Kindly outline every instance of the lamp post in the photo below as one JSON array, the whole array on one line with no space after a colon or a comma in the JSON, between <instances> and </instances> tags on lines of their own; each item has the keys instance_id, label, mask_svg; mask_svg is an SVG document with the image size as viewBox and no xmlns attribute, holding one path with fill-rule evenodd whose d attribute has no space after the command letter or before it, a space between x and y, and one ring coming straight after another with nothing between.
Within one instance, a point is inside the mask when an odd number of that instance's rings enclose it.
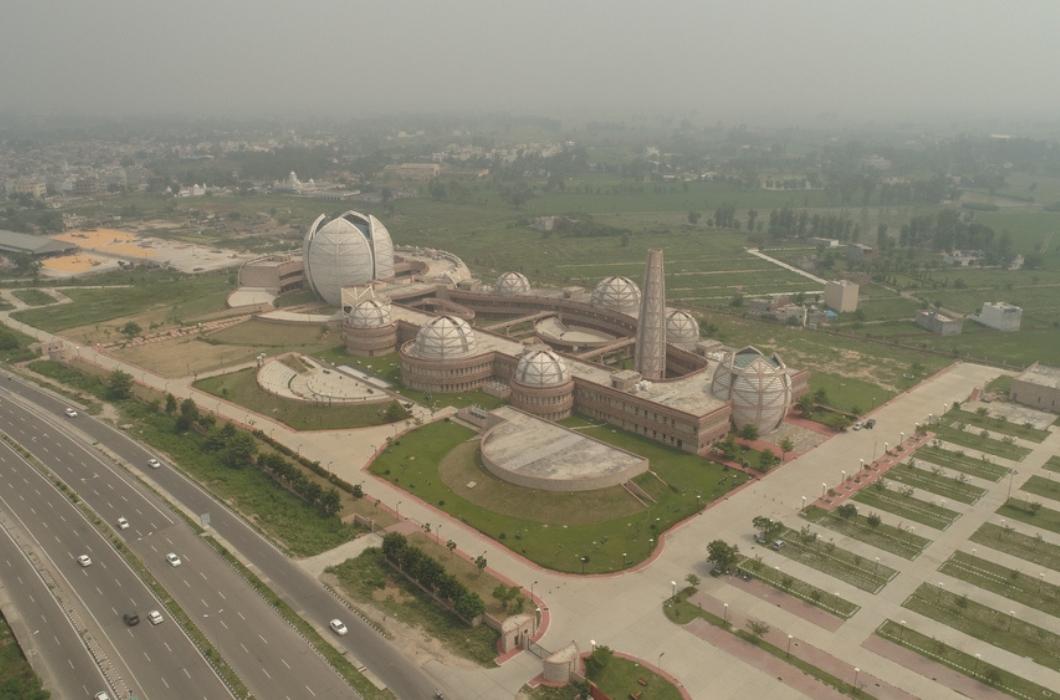
<instances>
[{"instance_id":1,"label":"lamp post","mask_svg":"<svg viewBox=\"0 0 1060 700\"><path fill-rule=\"evenodd\" d=\"M662 658L665 654L665 652L660 652L658 656L657 666L661 671L661 664Z\"/></svg>"},{"instance_id":2,"label":"lamp post","mask_svg":"<svg viewBox=\"0 0 1060 700\"><path fill-rule=\"evenodd\" d=\"M1040 594L1041 596L1045 581L1045 573L1040 571L1039 576L1040 583L1039 588L1039 596Z\"/></svg>"},{"instance_id":3,"label":"lamp post","mask_svg":"<svg viewBox=\"0 0 1060 700\"><path fill-rule=\"evenodd\" d=\"M1012 623L1014 619L1015 613L1014 609L1007 612L1009 612L1009 620L1007 630L1011 630Z\"/></svg>"},{"instance_id":4,"label":"lamp post","mask_svg":"<svg viewBox=\"0 0 1060 700\"><path fill-rule=\"evenodd\" d=\"M845 470L841 470L841 483L845 482L847 477L847 474Z\"/></svg>"},{"instance_id":5,"label":"lamp post","mask_svg":"<svg viewBox=\"0 0 1060 700\"><path fill-rule=\"evenodd\" d=\"M878 574L879 564L880 566L880 557L876 555L875 560L875 569L874 573Z\"/></svg>"},{"instance_id":6,"label":"lamp post","mask_svg":"<svg viewBox=\"0 0 1060 700\"><path fill-rule=\"evenodd\" d=\"M900 628L899 641L902 641L904 637L904 630L907 624L906 620L902 619L904 620L900 620Z\"/></svg>"},{"instance_id":7,"label":"lamp post","mask_svg":"<svg viewBox=\"0 0 1060 700\"><path fill-rule=\"evenodd\" d=\"M590 643L591 649L594 653L595 652L596 646L597 644L595 639L590 639Z\"/></svg>"},{"instance_id":8,"label":"lamp post","mask_svg":"<svg viewBox=\"0 0 1060 700\"><path fill-rule=\"evenodd\" d=\"M975 671L976 675L980 675L980 673L982 662L982 657L981 653L975 653L976 663L976 669Z\"/></svg>"},{"instance_id":9,"label":"lamp post","mask_svg":"<svg viewBox=\"0 0 1060 700\"><path fill-rule=\"evenodd\" d=\"M398 520L400 520L401 519L400 508L402 501L398 500L395 507Z\"/></svg>"},{"instance_id":10,"label":"lamp post","mask_svg":"<svg viewBox=\"0 0 1060 700\"><path fill-rule=\"evenodd\" d=\"M677 582L674 580L671 581L672 590L672 594L671 598L676 598Z\"/></svg>"},{"instance_id":11,"label":"lamp post","mask_svg":"<svg viewBox=\"0 0 1060 700\"><path fill-rule=\"evenodd\" d=\"M623 552L622 555L623 566L624 568L627 564L627 552Z\"/></svg>"},{"instance_id":12,"label":"lamp post","mask_svg":"<svg viewBox=\"0 0 1060 700\"><path fill-rule=\"evenodd\" d=\"M802 496L801 499L801 508L804 509L806 508L807 500L806 496Z\"/></svg>"},{"instance_id":13,"label":"lamp post","mask_svg":"<svg viewBox=\"0 0 1060 700\"><path fill-rule=\"evenodd\" d=\"M854 667L854 678L853 685L856 691L858 688L858 680L860 671L860 667Z\"/></svg>"},{"instance_id":14,"label":"lamp post","mask_svg":"<svg viewBox=\"0 0 1060 700\"><path fill-rule=\"evenodd\" d=\"M540 624L541 614L542 611L540 607L535 607L535 625L534 630L536 635L537 628Z\"/></svg>"},{"instance_id":15,"label":"lamp post","mask_svg":"<svg viewBox=\"0 0 1060 700\"><path fill-rule=\"evenodd\" d=\"M788 633L787 638L786 656L790 658L790 652L791 644L793 639L793 635Z\"/></svg>"},{"instance_id":16,"label":"lamp post","mask_svg":"<svg viewBox=\"0 0 1060 700\"><path fill-rule=\"evenodd\" d=\"M822 481L822 497L826 496L827 488L828 488L826 483Z\"/></svg>"},{"instance_id":17,"label":"lamp post","mask_svg":"<svg viewBox=\"0 0 1060 700\"><path fill-rule=\"evenodd\" d=\"M531 601L535 600L534 599L534 588L537 584L538 582L539 581L535 580L531 582L530 596L531 594Z\"/></svg>"},{"instance_id":18,"label":"lamp post","mask_svg":"<svg viewBox=\"0 0 1060 700\"><path fill-rule=\"evenodd\" d=\"M726 625L728 625L728 621L729 603L723 603L723 620Z\"/></svg>"}]
</instances>

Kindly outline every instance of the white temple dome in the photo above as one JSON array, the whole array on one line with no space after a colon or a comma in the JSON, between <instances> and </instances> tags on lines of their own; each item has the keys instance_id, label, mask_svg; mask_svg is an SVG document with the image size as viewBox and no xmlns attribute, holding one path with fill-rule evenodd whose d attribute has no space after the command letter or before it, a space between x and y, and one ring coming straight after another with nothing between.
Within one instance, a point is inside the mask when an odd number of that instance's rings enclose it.
<instances>
[{"instance_id":1,"label":"white temple dome","mask_svg":"<svg viewBox=\"0 0 1060 700\"><path fill-rule=\"evenodd\" d=\"M359 302L352 306L345 316L346 323L349 327L366 329L371 328L379 328L392 324L390 301L376 298L370 298Z\"/></svg>"},{"instance_id":2,"label":"white temple dome","mask_svg":"<svg viewBox=\"0 0 1060 700\"><path fill-rule=\"evenodd\" d=\"M699 322L688 312L681 310L672 310L666 316L666 336L667 342L676 345L693 345L700 339Z\"/></svg>"},{"instance_id":3,"label":"white temple dome","mask_svg":"<svg viewBox=\"0 0 1060 700\"><path fill-rule=\"evenodd\" d=\"M517 383L533 387L546 387L559 386L568 382L571 376L568 368L563 359L550 349L536 348L529 348L519 356L513 378Z\"/></svg>"},{"instance_id":4,"label":"white temple dome","mask_svg":"<svg viewBox=\"0 0 1060 700\"><path fill-rule=\"evenodd\" d=\"M791 403L791 381L785 365L777 354L767 357L756 348L749 346L736 352L727 354L715 370L711 385L711 391L715 397L732 402L732 419L737 430L752 424L761 435L771 432L781 424Z\"/></svg>"},{"instance_id":5,"label":"white temple dome","mask_svg":"<svg viewBox=\"0 0 1060 700\"><path fill-rule=\"evenodd\" d=\"M475 333L466 321L458 317L443 315L433 319L419 329L411 349L413 355L422 359L433 359L438 360L460 358L472 355L475 350Z\"/></svg>"},{"instance_id":6,"label":"white temple dome","mask_svg":"<svg viewBox=\"0 0 1060 700\"><path fill-rule=\"evenodd\" d=\"M638 310L642 293L636 284L626 277L618 276L609 276L598 283L591 293L591 304L629 314L635 314Z\"/></svg>"},{"instance_id":7,"label":"white temple dome","mask_svg":"<svg viewBox=\"0 0 1060 700\"><path fill-rule=\"evenodd\" d=\"M495 291L499 294L505 296L523 295L530 293L531 287L530 282L526 276L518 272L510 271L500 274L495 283Z\"/></svg>"},{"instance_id":8,"label":"white temple dome","mask_svg":"<svg viewBox=\"0 0 1060 700\"><path fill-rule=\"evenodd\" d=\"M394 275L394 263L393 244L387 229L375 216L349 211L327 222L324 215L319 216L311 226L305 237L303 245L305 279L313 290L326 302L334 306L339 306L342 287L364 284L374 280L391 279Z\"/></svg>"}]
</instances>

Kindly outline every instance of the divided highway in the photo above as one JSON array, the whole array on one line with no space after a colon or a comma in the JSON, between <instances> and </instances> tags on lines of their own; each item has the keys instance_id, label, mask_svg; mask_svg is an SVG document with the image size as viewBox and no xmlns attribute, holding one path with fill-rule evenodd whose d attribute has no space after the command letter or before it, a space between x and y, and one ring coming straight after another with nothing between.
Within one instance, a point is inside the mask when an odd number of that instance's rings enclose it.
<instances>
[{"instance_id":1,"label":"divided highway","mask_svg":"<svg viewBox=\"0 0 1060 700\"><path fill-rule=\"evenodd\" d=\"M63 425L64 400L5 372L0 374L0 396L8 391L35 406L33 411L14 401L0 402L0 429L10 433L79 492L101 514L113 523L119 515L129 518L143 540L130 538L130 545L147 561L171 551L189 555L188 564L195 569L183 577L179 569L155 574L199 624L256 695L263 698L286 696L277 692L279 683L296 679L314 692L295 693L289 697L353 697L350 687L335 688L328 682L339 677L328 667L322 672L307 656L323 664L299 638L297 644L284 642L272 623L266 632L262 626L275 621L292 634L275 613L247 615L251 625L238 628L229 617L235 604L264 603L256 596L246 596L247 585L240 578L231 595L221 599L213 590L225 576L239 577L208 545L200 541L183 522L161 522L164 513L152 503L156 497L97 456L97 452L73 433L55 427ZM332 617L345 620L350 633L336 640L356 662L362 663L403 700L431 699L437 684L332 596L323 587L239 517L176 469L166 465L149 471L153 481L191 513L210 513L210 527L247 559L278 595L286 599L302 616L323 628ZM69 424L129 463L143 466L155 454L126 435L91 416L80 415ZM227 641L235 641L237 650L261 661L253 671L244 671L243 659L232 651ZM306 651L297 659L286 657L294 672L275 659L277 649ZM266 669L275 677L264 693L257 690ZM220 631L212 627L224 619L228 627ZM232 640L227 633L235 627ZM201 605L193 604L201 596Z\"/></svg>"}]
</instances>

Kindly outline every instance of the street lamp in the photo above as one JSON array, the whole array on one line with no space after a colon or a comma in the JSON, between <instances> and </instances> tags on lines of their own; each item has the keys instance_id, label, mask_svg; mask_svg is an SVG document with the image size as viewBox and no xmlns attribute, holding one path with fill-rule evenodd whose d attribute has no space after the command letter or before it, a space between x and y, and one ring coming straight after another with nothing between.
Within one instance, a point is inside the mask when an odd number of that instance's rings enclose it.
<instances>
[{"instance_id":1,"label":"street lamp","mask_svg":"<svg viewBox=\"0 0 1060 700\"><path fill-rule=\"evenodd\" d=\"M801 498L802 509L805 509L806 507L807 502L807 498L803 495Z\"/></svg>"},{"instance_id":2,"label":"street lamp","mask_svg":"<svg viewBox=\"0 0 1060 700\"><path fill-rule=\"evenodd\" d=\"M531 582L531 601L535 600L534 599L534 588L537 584L538 582L539 581L535 580Z\"/></svg>"},{"instance_id":3,"label":"street lamp","mask_svg":"<svg viewBox=\"0 0 1060 700\"><path fill-rule=\"evenodd\" d=\"M827 483L823 482L822 483L822 496L823 498L826 494L827 490Z\"/></svg>"},{"instance_id":4,"label":"street lamp","mask_svg":"<svg viewBox=\"0 0 1060 700\"><path fill-rule=\"evenodd\" d=\"M396 513L399 520L400 520L401 516L400 511L400 507L403 501L399 500L396 503Z\"/></svg>"},{"instance_id":5,"label":"street lamp","mask_svg":"<svg viewBox=\"0 0 1060 700\"><path fill-rule=\"evenodd\" d=\"M982 657L981 653L975 653L976 663L976 675L979 675L981 667L982 661Z\"/></svg>"},{"instance_id":6,"label":"street lamp","mask_svg":"<svg viewBox=\"0 0 1060 700\"><path fill-rule=\"evenodd\" d=\"M904 620L900 620L900 628L899 641L902 641L904 637L904 630L907 624L906 620L902 619Z\"/></svg>"},{"instance_id":7,"label":"street lamp","mask_svg":"<svg viewBox=\"0 0 1060 700\"><path fill-rule=\"evenodd\" d=\"M723 620L726 625L728 625L728 621L729 603L723 603Z\"/></svg>"},{"instance_id":8,"label":"street lamp","mask_svg":"<svg viewBox=\"0 0 1060 700\"><path fill-rule=\"evenodd\" d=\"M860 671L860 667L854 667L854 681L853 683L855 690L858 688L858 679Z\"/></svg>"},{"instance_id":9,"label":"street lamp","mask_svg":"<svg viewBox=\"0 0 1060 700\"><path fill-rule=\"evenodd\" d=\"M790 657L790 652L791 644L793 639L793 635L788 633L787 637L787 641L786 656Z\"/></svg>"},{"instance_id":10,"label":"street lamp","mask_svg":"<svg viewBox=\"0 0 1060 700\"><path fill-rule=\"evenodd\" d=\"M845 482L847 477L847 474L845 470L841 470L841 483Z\"/></svg>"},{"instance_id":11,"label":"street lamp","mask_svg":"<svg viewBox=\"0 0 1060 700\"><path fill-rule=\"evenodd\" d=\"M592 639L591 638L590 643L590 644L592 651L595 651L596 647L596 640Z\"/></svg>"},{"instance_id":12,"label":"street lamp","mask_svg":"<svg viewBox=\"0 0 1060 700\"><path fill-rule=\"evenodd\" d=\"M672 591L672 598L676 598L676 594L677 582L674 580L671 581Z\"/></svg>"},{"instance_id":13,"label":"street lamp","mask_svg":"<svg viewBox=\"0 0 1060 700\"><path fill-rule=\"evenodd\" d=\"M662 658L665 654L665 652L662 652L658 655L658 659L657 666L661 671L661 662Z\"/></svg>"}]
</instances>

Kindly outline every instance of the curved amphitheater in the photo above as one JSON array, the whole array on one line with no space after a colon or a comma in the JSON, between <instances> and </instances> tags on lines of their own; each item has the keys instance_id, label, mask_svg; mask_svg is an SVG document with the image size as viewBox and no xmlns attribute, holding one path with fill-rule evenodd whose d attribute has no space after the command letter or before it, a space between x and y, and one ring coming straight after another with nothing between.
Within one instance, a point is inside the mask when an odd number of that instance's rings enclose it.
<instances>
[{"instance_id":1,"label":"curved amphitheater","mask_svg":"<svg viewBox=\"0 0 1060 700\"><path fill-rule=\"evenodd\" d=\"M393 397L383 388L371 385L364 381L337 369L329 369L308 358L300 356L287 356L287 360L292 357L307 368L300 373L280 358L269 360L258 369L256 380L261 388L275 395L294 400L318 403L376 403L389 402Z\"/></svg>"}]
</instances>

